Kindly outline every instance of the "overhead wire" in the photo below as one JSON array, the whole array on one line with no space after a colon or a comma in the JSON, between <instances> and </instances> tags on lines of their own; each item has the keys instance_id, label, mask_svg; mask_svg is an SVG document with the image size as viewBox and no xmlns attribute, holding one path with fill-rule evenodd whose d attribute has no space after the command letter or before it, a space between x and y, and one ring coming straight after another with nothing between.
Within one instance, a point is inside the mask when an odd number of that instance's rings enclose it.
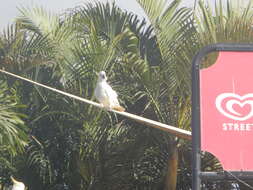
<instances>
[{"instance_id":1,"label":"overhead wire","mask_svg":"<svg viewBox=\"0 0 253 190\"><path fill-rule=\"evenodd\" d=\"M146 118L130 113L123 111L125 112L122 112L114 110L107 110L126 117L134 120L138 122L154 128L157 128L164 131L172 134L180 138L188 140L191 140L191 132L186 130L182 129L172 126L156 121ZM8 75L21 80L26 81L33 84L47 89L63 95L80 101L94 106L103 109L104 107L100 104L72 94L70 93L65 92L40 83L12 73L4 70L0 69L0 72L4 74Z\"/></svg>"}]
</instances>

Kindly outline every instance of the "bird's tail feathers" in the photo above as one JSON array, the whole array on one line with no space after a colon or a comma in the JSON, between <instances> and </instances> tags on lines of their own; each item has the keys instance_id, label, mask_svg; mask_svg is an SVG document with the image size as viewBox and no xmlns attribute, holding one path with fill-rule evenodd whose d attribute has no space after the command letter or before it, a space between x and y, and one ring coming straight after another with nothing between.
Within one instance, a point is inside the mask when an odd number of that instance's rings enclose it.
<instances>
[{"instance_id":1,"label":"bird's tail feathers","mask_svg":"<svg viewBox=\"0 0 253 190\"><path fill-rule=\"evenodd\" d=\"M126 109L119 105L115 106L114 106L111 108L117 111L124 112L125 110Z\"/></svg>"}]
</instances>

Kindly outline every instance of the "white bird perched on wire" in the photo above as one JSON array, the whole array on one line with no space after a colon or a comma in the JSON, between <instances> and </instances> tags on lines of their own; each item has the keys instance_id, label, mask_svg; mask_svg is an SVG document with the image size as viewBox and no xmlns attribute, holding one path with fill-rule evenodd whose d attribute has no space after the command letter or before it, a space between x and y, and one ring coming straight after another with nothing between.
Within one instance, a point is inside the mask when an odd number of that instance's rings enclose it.
<instances>
[{"instance_id":1,"label":"white bird perched on wire","mask_svg":"<svg viewBox=\"0 0 253 190\"><path fill-rule=\"evenodd\" d=\"M25 185L23 183L16 180L11 176L12 177L10 177L13 183L13 185L12 190L25 190Z\"/></svg>"},{"instance_id":2,"label":"white bird perched on wire","mask_svg":"<svg viewBox=\"0 0 253 190\"><path fill-rule=\"evenodd\" d=\"M113 90L111 86L107 83L107 79L106 74L104 71L100 71L98 75L98 79L97 84L95 90L95 96L98 101L106 108L109 109L113 109L119 111L125 111L125 109L121 106L120 105L117 97L118 97L117 93Z\"/></svg>"}]
</instances>

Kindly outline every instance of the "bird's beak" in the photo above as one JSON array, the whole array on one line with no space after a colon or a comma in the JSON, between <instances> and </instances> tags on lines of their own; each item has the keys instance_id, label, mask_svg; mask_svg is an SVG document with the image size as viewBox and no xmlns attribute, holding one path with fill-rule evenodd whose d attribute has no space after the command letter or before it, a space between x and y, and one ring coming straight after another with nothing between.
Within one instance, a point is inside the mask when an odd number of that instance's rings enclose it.
<instances>
[{"instance_id":1,"label":"bird's beak","mask_svg":"<svg viewBox=\"0 0 253 190\"><path fill-rule=\"evenodd\" d=\"M97 72L94 73L98 76L100 74Z\"/></svg>"}]
</instances>

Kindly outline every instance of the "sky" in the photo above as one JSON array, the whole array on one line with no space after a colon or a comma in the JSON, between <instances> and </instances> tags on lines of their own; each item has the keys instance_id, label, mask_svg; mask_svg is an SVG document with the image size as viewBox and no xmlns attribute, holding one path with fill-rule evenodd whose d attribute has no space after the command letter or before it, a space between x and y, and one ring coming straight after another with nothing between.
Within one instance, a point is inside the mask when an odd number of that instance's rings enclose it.
<instances>
[{"instance_id":1,"label":"sky","mask_svg":"<svg viewBox=\"0 0 253 190\"><path fill-rule=\"evenodd\" d=\"M41 6L53 12L57 13L61 13L65 10L69 8L73 8L76 6L81 5L86 2L92 2L95 0L8 0L3 2L2 2L0 6L0 30L1 30L6 26L14 21L15 17L19 14L18 7L30 7L35 5L37 6ZM143 11L139 5L136 1L137 0L98 0L96 1L102 2L111 1L109 2L115 1L116 4L121 8L125 10L131 11L137 14L142 17L145 15ZM183 4L187 6L190 6L194 4L194 0L183 0ZM172 0L167 0L170 1Z\"/></svg>"}]
</instances>

